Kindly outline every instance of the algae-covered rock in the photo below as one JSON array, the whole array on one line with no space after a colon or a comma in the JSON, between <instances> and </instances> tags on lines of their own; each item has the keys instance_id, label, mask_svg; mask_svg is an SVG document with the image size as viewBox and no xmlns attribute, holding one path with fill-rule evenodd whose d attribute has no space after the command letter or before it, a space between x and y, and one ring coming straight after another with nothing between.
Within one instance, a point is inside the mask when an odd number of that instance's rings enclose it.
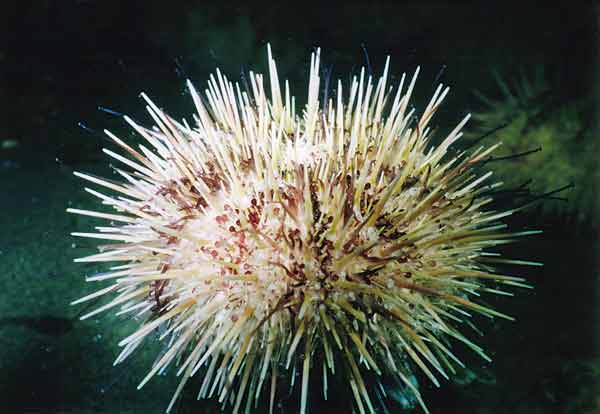
<instances>
[{"instance_id":1,"label":"algae-covered rock","mask_svg":"<svg viewBox=\"0 0 600 414\"><path fill-rule=\"evenodd\" d=\"M572 183L572 187L555 196L568 198L568 203L546 203L546 209L562 212L574 212L582 219L591 215L596 195L593 190L597 177L596 158L598 147L598 137L593 128L590 98L582 97L566 100L560 98L559 86L549 84L543 65L532 67L528 74L523 69L517 78L508 82L495 72L500 96L493 98L476 91L483 105L482 109L473 114L473 127L470 138L476 139L490 131L497 130L482 140L482 145L501 141L502 145L498 152L497 159L489 163L497 178L503 181L505 189L527 187L536 194L546 193Z\"/></svg>"}]
</instances>

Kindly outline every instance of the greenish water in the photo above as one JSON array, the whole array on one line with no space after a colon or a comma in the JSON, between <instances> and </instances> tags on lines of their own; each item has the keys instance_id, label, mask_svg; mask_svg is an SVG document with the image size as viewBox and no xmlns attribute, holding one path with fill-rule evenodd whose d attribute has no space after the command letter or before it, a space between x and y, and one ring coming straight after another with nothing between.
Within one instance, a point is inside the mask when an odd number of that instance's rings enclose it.
<instances>
[{"instance_id":1,"label":"greenish water","mask_svg":"<svg viewBox=\"0 0 600 414\"><path fill-rule=\"evenodd\" d=\"M265 70L265 42L271 42L280 70L292 83L292 92L302 97L307 79L309 52L320 45L325 68L332 67L332 81L368 65L378 74L388 53L397 82L401 73L421 65L422 73L415 92L417 107L430 97L437 80L451 85L452 91L435 119L443 133L467 113L489 111L472 91L503 101L493 70L509 81L519 74L519 68L544 67L549 100L529 99L512 111L518 119L535 105L543 115L522 128L506 127L504 140L518 140L520 133L543 136L545 150L517 162L498 162L493 168L520 183L540 169L542 178L530 183L537 194L573 182L576 189L563 193L570 201L549 200L512 220L511 226L543 229L544 234L510 246L504 251L515 257L544 262L544 268L516 269L536 287L533 291L520 290L515 297L498 300L497 306L518 319L513 323L481 321L481 343L494 359L489 365L456 348L470 368L436 389L419 377L424 398L433 413L600 413L600 358L598 336L598 226L596 161L598 141L595 100L597 91L598 9L573 2L568 9L540 8L517 3L456 5L442 2L394 2L334 3L314 8L300 3L293 7L272 4L264 7L189 4L182 2L131 2L124 6L116 2L72 1L61 3L34 1L12 5L3 37L10 41L0 49L0 93L3 117L0 134L0 184L3 209L0 222L0 411L10 413L162 413L178 383L171 370L137 391L136 387L151 365L159 346L148 344L117 368L111 365L120 350L117 344L136 324L108 313L80 322L85 306L70 306L69 302L99 288L83 279L104 268L73 263L72 259L94 252L94 244L68 236L72 231L86 231L98 222L64 213L67 207L93 208L96 203L83 190L83 183L71 174L75 170L110 175L101 147L108 145L98 132L107 127L122 137L131 136L120 118L96 109L100 105L150 123L137 93L144 90L176 117L191 118L191 98L183 92L186 76L201 88L216 65L235 80L242 69ZM218 413L215 402L195 401L198 384L191 381L176 408L176 413ZM324 404L315 390L311 403L313 413L335 408L347 410L351 396L340 393ZM297 400L282 400L279 413L297 413ZM481 133L483 125L474 124L472 130ZM418 408L400 411L419 414ZM82 121L88 130L76 126Z\"/></svg>"}]
</instances>

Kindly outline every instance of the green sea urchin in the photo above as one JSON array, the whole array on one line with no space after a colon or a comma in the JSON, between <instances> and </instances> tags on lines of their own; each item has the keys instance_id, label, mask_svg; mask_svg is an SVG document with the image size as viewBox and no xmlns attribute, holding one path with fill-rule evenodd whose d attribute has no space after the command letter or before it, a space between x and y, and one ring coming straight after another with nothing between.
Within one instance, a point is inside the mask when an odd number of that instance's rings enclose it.
<instances>
[{"instance_id":1,"label":"green sea urchin","mask_svg":"<svg viewBox=\"0 0 600 414\"><path fill-rule=\"evenodd\" d=\"M170 338L166 353L160 355L139 387L170 365L176 365L182 378L167 412L188 380L202 369L199 397L215 396L238 412L244 403L246 413L266 388L272 411L280 372L301 372L301 413L306 413L310 373L319 372L326 397L328 376L341 371L346 377L359 412L375 412L365 373L370 370L378 382L384 375L402 382L427 409L411 379L411 367L417 367L436 385L436 375L447 377L460 362L450 349L454 339L487 359L483 351L455 328L459 321L468 319L470 311L494 317L510 318L470 299L484 292L505 294L497 285L524 286L523 279L494 273L493 264L507 261L483 250L532 232L508 233L499 220L516 211L490 211L489 189L500 184L482 185L491 173L479 175L475 170L497 145L469 153L448 154L469 117L465 117L438 146L431 146L428 124L449 90L440 84L419 119L408 105L419 70L409 80L403 75L395 93L388 85L388 62L376 86L363 70L353 81L346 99L339 81L334 99L319 103L319 51L311 56L307 105L298 116L287 81L282 95L275 63L269 50L270 99L266 92L262 75L250 73L248 91L229 82L219 71L211 78L203 100L188 81L188 87L197 110L193 126L170 118L142 93L156 126L150 130L124 118L147 142L135 149L107 131L127 157L107 149L103 151L132 170L114 169L125 181L118 183L81 173L74 174L118 194L110 195L86 189L118 212L109 213L69 208L69 212L106 219L112 223L93 232L72 235L117 242L101 246L100 253L75 260L79 262L123 262L89 281L112 281L108 286L73 303L110 295L112 300L81 318L116 307L142 321L138 330L119 342L123 349L116 362L125 360L151 332L164 327L159 339Z\"/></svg>"}]
</instances>

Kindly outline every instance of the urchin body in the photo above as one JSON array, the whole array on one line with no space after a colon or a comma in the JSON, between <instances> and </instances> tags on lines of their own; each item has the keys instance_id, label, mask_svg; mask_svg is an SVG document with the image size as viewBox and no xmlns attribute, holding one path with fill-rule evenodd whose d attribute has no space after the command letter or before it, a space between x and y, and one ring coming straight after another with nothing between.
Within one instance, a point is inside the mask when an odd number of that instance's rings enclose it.
<instances>
[{"instance_id":1,"label":"urchin body","mask_svg":"<svg viewBox=\"0 0 600 414\"><path fill-rule=\"evenodd\" d=\"M156 126L149 130L125 118L148 143L135 149L109 133L127 156L104 150L132 171L116 170L125 180L119 184L76 172L81 177L116 192L118 197L88 190L117 210L116 214L73 209L69 211L121 223L75 235L116 241L101 247L100 253L78 261L119 261L124 263L91 280L110 280L113 284L75 303L112 293L113 299L84 318L119 305L121 313L143 318L139 329L120 343L123 347L118 363L131 354L153 330L166 327L161 339L170 337L169 348L155 363L140 387L156 374L175 362L182 379L170 407L188 379L202 369L200 397L218 396L220 402L233 404L233 411L248 410L265 389L272 409L280 373L301 372L301 412L305 414L310 373L322 375L325 396L328 376L339 371L346 375L359 412L375 411L364 372L395 377L424 405L409 377L411 363L437 384L435 373L447 376L459 362L450 349L451 340L459 340L487 359L483 351L453 327L471 311L493 316L505 316L469 299L483 291L504 293L485 282L520 286L522 279L494 274L491 264L498 259L483 250L521 234L504 232L498 220L513 213L487 210L489 186L481 184L490 175L473 172L494 148L449 155L448 148L459 138L467 117L436 147L430 145L429 121L449 90L440 86L419 118L408 108L417 73L408 81L404 76L395 91L387 85L388 66L376 85L362 73L352 84L346 100L339 82L334 100L319 102L319 52L312 57L307 104L301 116L297 116L287 83L282 97L275 63L269 53L270 99L265 91L262 75L250 75L250 90L243 92L219 73L212 78L203 101L190 83L189 88L197 110L193 127L169 118L144 95Z\"/></svg>"}]
</instances>

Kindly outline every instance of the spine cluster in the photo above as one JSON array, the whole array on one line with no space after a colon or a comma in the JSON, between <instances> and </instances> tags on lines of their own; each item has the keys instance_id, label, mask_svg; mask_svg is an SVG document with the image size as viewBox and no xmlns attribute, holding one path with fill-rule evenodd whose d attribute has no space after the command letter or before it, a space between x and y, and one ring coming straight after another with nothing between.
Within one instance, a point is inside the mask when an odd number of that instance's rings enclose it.
<instances>
[{"instance_id":1,"label":"spine cluster","mask_svg":"<svg viewBox=\"0 0 600 414\"><path fill-rule=\"evenodd\" d=\"M80 262L122 262L89 281L108 281L110 285L73 303L111 294L111 301L83 316L83 320L111 308L141 320L139 329L120 342L123 349L116 362L122 362L152 334L163 328L158 340L168 341L168 350L159 357L139 387L174 363L181 380L168 411L188 380L200 370L200 398L216 397L223 403L250 412L263 392L268 394L272 411L278 385L285 380L294 385L296 371L300 373L301 413L306 413L310 375L320 375L325 397L330 375L345 374L359 413L376 412L367 374L377 382L392 376L405 385L426 410L417 388L409 378L416 367L438 386L437 376L448 377L461 362L451 350L452 342L461 342L487 360L485 352L455 328L462 322L469 322L472 312L500 318L511 318L473 300L482 293L508 294L502 286L526 286L521 278L496 274L492 266L497 262L534 263L504 259L484 250L533 232L511 233L498 221L516 211L491 211L489 191L500 184L485 184L492 173L480 173L481 164L498 145L469 152L450 153L468 116L435 147L429 122L449 90L440 85L419 117L408 105L419 70L409 79L403 75L397 88L388 87L388 63L376 83L362 71L353 81L346 97L340 82L329 102L319 102L319 51L312 56L307 104L298 115L287 81L282 94L276 66L269 49L270 98L261 75L251 73L249 91L231 83L219 72L211 77L204 99L187 83L197 111L192 126L169 117L142 93L156 127L145 128L124 117L146 142L135 149L107 131L125 155L103 150L129 169L114 169L124 180L119 183L81 173L75 174L110 191L110 195L86 189L116 211L110 213L77 209L67 211L109 220L110 225L73 235L111 241L97 254L76 260Z\"/></svg>"}]
</instances>

